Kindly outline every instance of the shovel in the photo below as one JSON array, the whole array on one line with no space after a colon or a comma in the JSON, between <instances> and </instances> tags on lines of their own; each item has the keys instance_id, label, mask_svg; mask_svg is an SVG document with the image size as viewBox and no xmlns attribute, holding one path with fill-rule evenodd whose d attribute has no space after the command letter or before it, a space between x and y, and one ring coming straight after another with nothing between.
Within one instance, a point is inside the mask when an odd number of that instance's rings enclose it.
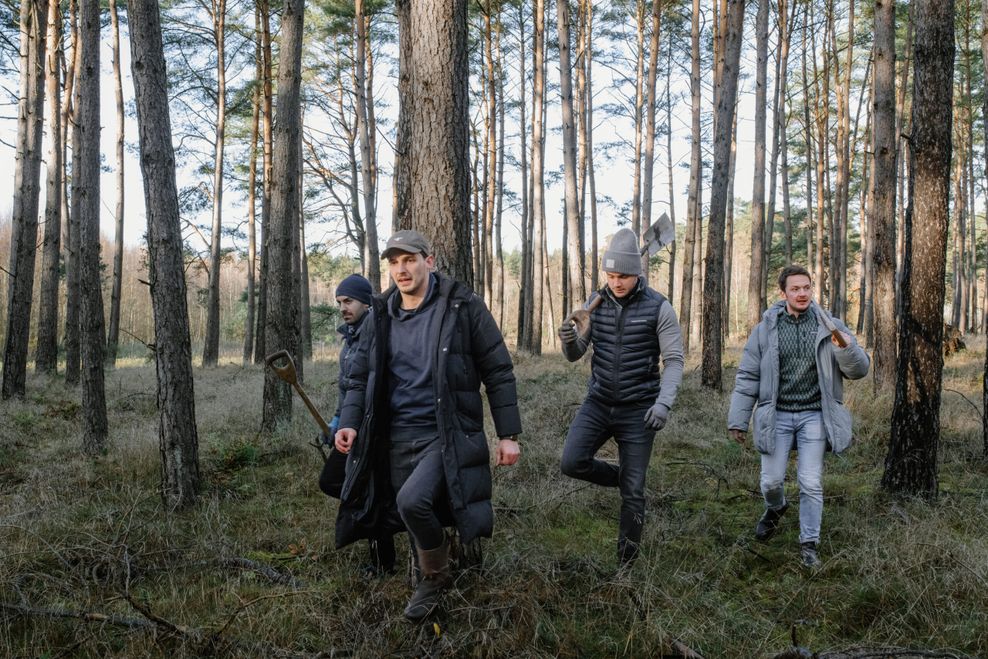
<instances>
[{"instance_id":1,"label":"shovel","mask_svg":"<svg viewBox=\"0 0 988 659\"><path fill-rule=\"evenodd\" d=\"M834 339L841 348L847 348L847 343L829 315L819 307L815 300L811 300L811 304L817 316L831 334Z\"/></svg>"},{"instance_id":2,"label":"shovel","mask_svg":"<svg viewBox=\"0 0 988 659\"><path fill-rule=\"evenodd\" d=\"M675 228L667 214L663 213L658 220L647 229L643 236L645 243L640 250L640 256L644 257L647 252L650 257L656 255L661 249L675 241ZM590 315L603 301L603 296L598 295L587 307L575 310L564 320L574 325L581 336L590 330Z\"/></svg>"},{"instance_id":3,"label":"shovel","mask_svg":"<svg viewBox=\"0 0 988 659\"><path fill-rule=\"evenodd\" d=\"M299 395L325 436L330 436L331 432L328 425L313 404L299 383L295 364L287 350L281 350L265 357L265 363L279 378L293 387ZM319 449L325 461L326 457L321 444L311 443ZM287 363L281 367L274 362L284 358Z\"/></svg>"}]
</instances>

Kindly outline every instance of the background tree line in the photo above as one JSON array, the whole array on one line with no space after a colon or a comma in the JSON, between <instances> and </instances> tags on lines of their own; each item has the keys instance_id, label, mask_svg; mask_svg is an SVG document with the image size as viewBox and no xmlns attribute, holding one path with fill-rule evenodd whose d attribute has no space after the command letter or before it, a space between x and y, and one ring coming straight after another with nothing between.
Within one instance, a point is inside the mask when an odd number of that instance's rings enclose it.
<instances>
[{"instance_id":1,"label":"background tree line","mask_svg":"<svg viewBox=\"0 0 988 659\"><path fill-rule=\"evenodd\" d=\"M379 235L414 226L433 239L440 268L475 287L517 349L537 354L554 342L554 327L601 282L596 254L607 233L602 210L642 235L662 211L676 224L678 245L648 262L648 281L674 301L688 349L699 353L704 386L721 389L723 340L748 333L774 295L774 274L787 261L804 261L814 274L821 305L856 328L875 355L875 387L897 387L885 486L934 494L944 314L963 332L980 333L986 321L985 232L976 219L988 151L985 81L988 2L841 2L837 0L611 0L475 0L283 0L129 0L125 11L112 0L2 2L4 70L17 110L9 266L6 270L2 397L24 396L29 357L38 370L81 384L87 450L104 451L107 430L102 375L123 344L153 344L158 373L165 497L173 506L187 503L196 490L194 411L191 399L192 339L205 367L217 364L222 337L246 364L285 348L301 367L313 353L313 302L324 305L338 272L324 265L344 254L380 289ZM136 195L124 195L127 144L139 155L147 225L141 256L123 245L123 224ZM291 414L291 390L269 373L264 390L264 427L271 430ZM113 80L116 149L100 155L100 82ZM115 237L101 248L100 207L114 203ZM123 43L129 41L134 104L124 102ZM751 192L736 188L739 161L751 169ZM101 36L109 36L112 71L101 65ZM114 189L99 186L103 166L118 174ZM378 209L389 185L391 218ZM138 135L126 135L127 117L137 119ZM753 94L753 116L737 110Z\"/></svg>"}]
</instances>

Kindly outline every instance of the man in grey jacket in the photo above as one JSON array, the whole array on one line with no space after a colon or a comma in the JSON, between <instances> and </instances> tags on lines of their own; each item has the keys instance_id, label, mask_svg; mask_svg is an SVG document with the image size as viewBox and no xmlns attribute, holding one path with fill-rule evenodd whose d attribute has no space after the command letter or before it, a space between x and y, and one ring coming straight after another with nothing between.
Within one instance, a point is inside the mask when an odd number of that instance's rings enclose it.
<instances>
[{"instance_id":1,"label":"man in grey jacket","mask_svg":"<svg viewBox=\"0 0 988 659\"><path fill-rule=\"evenodd\" d=\"M728 417L729 435L743 445L752 415L755 447L761 454L761 487L766 509L756 526L755 536L765 542L774 535L788 506L784 492L784 480L790 449L797 448L797 477L800 493L800 528L801 560L806 567L815 568L820 565L818 551L823 505L822 477L824 456L827 449L840 454L851 444L851 416L843 404L843 378L858 379L867 375L870 362L867 354L858 344L846 326L837 319L832 320L847 347L841 348L821 317L824 311L812 304L813 286L809 272L801 266L791 265L783 269L778 280L782 298L767 310L747 341L737 374Z\"/></svg>"},{"instance_id":2,"label":"man in grey jacket","mask_svg":"<svg viewBox=\"0 0 988 659\"><path fill-rule=\"evenodd\" d=\"M647 286L643 277L637 237L630 229L621 229L614 235L601 261L608 285L592 295L587 307L599 296L602 302L592 310L590 328L579 335L573 324L566 322L558 330L564 354L570 362L580 359L591 343L594 348L587 396L572 423L564 445L561 468L565 475L609 487L618 487L622 498L617 549L619 564L624 567L632 563L639 553L645 510L645 479L655 435L666 423L681 381L684 362L680 327L671 303L663 296ZM618 447L618 465L594 458L602 446L612 436ZM659 377L659 359L664 363Z\"/></svg>"}]
</instances>

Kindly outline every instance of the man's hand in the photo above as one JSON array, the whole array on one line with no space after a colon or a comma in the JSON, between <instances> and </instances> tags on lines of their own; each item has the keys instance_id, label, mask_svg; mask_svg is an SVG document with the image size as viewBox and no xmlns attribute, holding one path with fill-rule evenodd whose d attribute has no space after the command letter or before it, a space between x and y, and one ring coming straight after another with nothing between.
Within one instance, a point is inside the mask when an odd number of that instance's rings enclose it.
<instances>
[{"instance_id":1,"label":"man's hand","mask_svg":"<svg viewBox=\"0 0 988 659\"><path fill-rule=\"evenodd\" d=\"M575 343L578 336L576 328L574 324L570 322L565 322L557 329L557 334L563 344L568 344Z\"/></svg>"},{"instance_id":2,"label":"man's hand","mask_svg":"<svg viewBox=\"0 0 988 659\"><path fill-rule=\"evenodd\" d=\"M342 428L335 434L335 447L341 454L348 454L357 435L357 430L350 428Z\"/></svg>"},{"instance_id":3,"label":"man's hand","mask_svg":"<svg viewBox=\"0 0 988 659\"><path fill-rule=\"evenodd\" d=\"M846 346L850 346L852 343L851 337L847 334L843 332L838 330L837 333L842 337L844 342ZM832 332L831 337L831 341L835 347L841 348L836 336Z\"/></svg>"},{"instance_id":4,"label":"man's hand","mask_svg":"<svg viewBox=\"0 0 988 659\"><path fill-rule=\"evenodd\" d=\"M650 430L659 431L664 427L668 419L669 409L664 404L656 402L646 412L644 418L646 428Z\"/></svg>"},{"instance_id":5,"label":"man's hand","mask_svg":"<svg viewBox=\"0 0 988 659\"><path fill-rule=\"evenodd\" d=\"M738 429L733 428L729 429L729 433L732 439L741 445L744 445L746 438L746 431Z\"/></svg>"},{"instance_id":6,"label":"man's hand","mask_svg":"<svg viewBox=\"0 0 988 659\"><path fill-rule=\"evenodd\" d=\"M503 438L499 440L496 450L496 465L510 466L516 464L520 456L520 448L516 440L508 438Z\"/></svg>"}]
</instances>

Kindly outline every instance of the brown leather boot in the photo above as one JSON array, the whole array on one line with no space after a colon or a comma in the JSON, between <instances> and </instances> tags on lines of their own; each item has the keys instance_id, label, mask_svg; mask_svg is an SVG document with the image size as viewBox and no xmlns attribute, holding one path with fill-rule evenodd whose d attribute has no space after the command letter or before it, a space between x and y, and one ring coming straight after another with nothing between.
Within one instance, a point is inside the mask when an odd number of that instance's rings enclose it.
<instances>
[{"instance_id":1,"label":"brown leather boot","mask_svg":"<svg viewBox=\"0 0 988 659\"><path fill-rule=\"evenodd\" d=\"M415 589L404 612L406 618L413 622L419 622L434 611L438 604L439 598L443 590L447 588L451 580L451 573L449 563L449 543L445 538L443 543L440 547L430 550L417 549L422 578Z\"/></svg>"}]
</instances>

